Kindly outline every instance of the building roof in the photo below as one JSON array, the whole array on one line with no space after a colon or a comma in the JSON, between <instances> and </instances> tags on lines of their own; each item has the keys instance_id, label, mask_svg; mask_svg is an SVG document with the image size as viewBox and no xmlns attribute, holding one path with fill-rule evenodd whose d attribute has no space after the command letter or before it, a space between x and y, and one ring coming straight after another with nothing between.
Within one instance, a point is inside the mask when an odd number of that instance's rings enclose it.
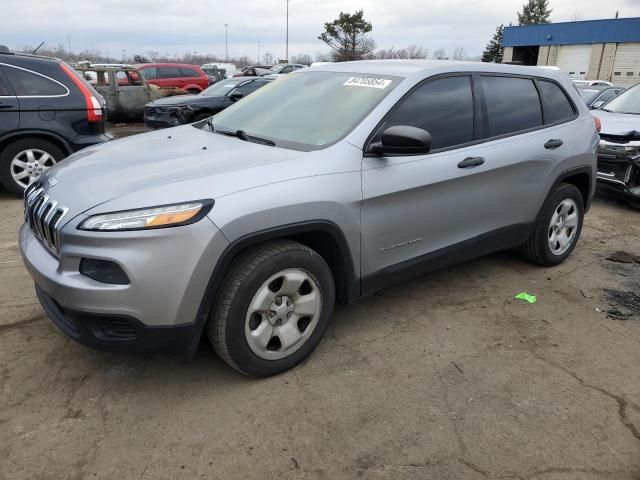
<instances>
[{"instance_id":1,"label":"building roof","mask_svg":"<svg viewBox=\"0 0 640 480\"><path fill-rule=\"evenodd\" d=\"M506 47L541 45L563 45L580 44L640 42L640 17L632 18L608 19L568 22L534 25L505 27L502 45Z\"/></svg>"}]
</instances>

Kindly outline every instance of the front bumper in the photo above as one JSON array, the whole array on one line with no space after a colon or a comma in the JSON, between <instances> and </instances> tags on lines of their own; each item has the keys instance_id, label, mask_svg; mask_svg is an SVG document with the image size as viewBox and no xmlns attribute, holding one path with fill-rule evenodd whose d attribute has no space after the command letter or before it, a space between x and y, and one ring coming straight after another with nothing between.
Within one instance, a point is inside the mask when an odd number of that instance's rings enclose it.
<instances>
[{"instance_id":1,"label":"front bumper","mask_svg":"<svg viewBox=\"0 0 640 480\"><path fill-rule=\"evenodd\" d=\"M59 258L53 254L38 240L27 223L22 226L19 236L19 243L24 262L35 283L41 304L53 321L70 337L85 345L103 350L151 352L158 351L176 353L180 350L187 355L194 353L206 318L198 311L216 263L228 243L224 237L207 217L189 226L146 231L116 232L85 232L74 228L86 217L79 215L60 230ZM80 273L81 258L105 260L118 264L129 278L129 285L102 283Z\"/></svg>"},{"instance_id":2,"label":"front bumper","mask_svg":"<svg viewBox=\"0 0 640 480\"><path fill-rule=\"evenodd\" d=\"M158 108L150 107L146 107L143 118L145 126L155 129L168 128L177 126L189 123L189 119L191 116L187 109L181 110L173 110L163 111Z\"/></svg>"},{"instance_id":3,"label":"front bumper","mask_svg":"<svg viewBox=\"0 0 640 480\"><path fill-rule=\"evenodd\" d=\"M629 199L636 200L640 200L640 142L619 140L615 141L601 139L600 143L598 159L598 169L597 178L599 188L617 196Z\"/></svg>"}]
</instances>

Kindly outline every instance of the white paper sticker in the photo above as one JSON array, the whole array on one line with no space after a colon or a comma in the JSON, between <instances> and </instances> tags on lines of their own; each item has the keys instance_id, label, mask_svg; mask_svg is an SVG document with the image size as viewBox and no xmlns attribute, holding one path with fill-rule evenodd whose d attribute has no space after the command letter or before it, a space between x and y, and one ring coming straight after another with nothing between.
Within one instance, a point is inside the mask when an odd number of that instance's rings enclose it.
<instances>
[{"instance_id":1,"label":"white paper sticker","mask_svg":"<svg viewBox=\"0 0 640 480\"><path fill-rule=\"evenodd\" d=\"M365 87L383 89L387 88L392 82L392 81L388 79L367 77L350 77L342 86L348 86Z\"/></svg>"}]
</instances>

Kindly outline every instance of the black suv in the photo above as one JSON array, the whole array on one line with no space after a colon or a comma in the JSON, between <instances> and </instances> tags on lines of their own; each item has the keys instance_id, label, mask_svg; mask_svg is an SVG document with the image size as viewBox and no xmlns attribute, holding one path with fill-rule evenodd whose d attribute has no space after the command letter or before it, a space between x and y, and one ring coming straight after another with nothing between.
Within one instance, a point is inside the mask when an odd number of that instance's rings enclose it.
<instances>
[{"instance_id":1,"label":"black suv","mask_svg":"<svg viewBox=\"0 0 640 480\"><path fill-rule=\"evenodd\" d=\"M59 59L7 52L0 49L0 181L6 189L17 195L21 195L26 187L40 176L44 171L70 154L81 149L111 139L105 132L105 108L104 99L71 67Z\"/></svg>"}]
</instances>

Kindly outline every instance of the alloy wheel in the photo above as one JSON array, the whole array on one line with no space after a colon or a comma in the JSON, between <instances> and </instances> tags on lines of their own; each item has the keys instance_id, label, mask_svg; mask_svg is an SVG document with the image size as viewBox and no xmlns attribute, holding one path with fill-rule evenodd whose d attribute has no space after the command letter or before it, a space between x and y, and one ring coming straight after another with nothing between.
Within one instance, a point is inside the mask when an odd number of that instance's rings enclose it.
<instances>
[{"instance_id":1,"label":"alloy wheel","mask_svg":"<svg viewBox=\"0 0 640 480\"><path fill-rule=\"evenodd\" d=\"M49 168L56 164L56 160L52 155L45 151L40 149L28 149L17 153L11 161L10 168L11 175L16 184L26 189L32 183L36 180Z\"/></svg>"}]
</instances>

